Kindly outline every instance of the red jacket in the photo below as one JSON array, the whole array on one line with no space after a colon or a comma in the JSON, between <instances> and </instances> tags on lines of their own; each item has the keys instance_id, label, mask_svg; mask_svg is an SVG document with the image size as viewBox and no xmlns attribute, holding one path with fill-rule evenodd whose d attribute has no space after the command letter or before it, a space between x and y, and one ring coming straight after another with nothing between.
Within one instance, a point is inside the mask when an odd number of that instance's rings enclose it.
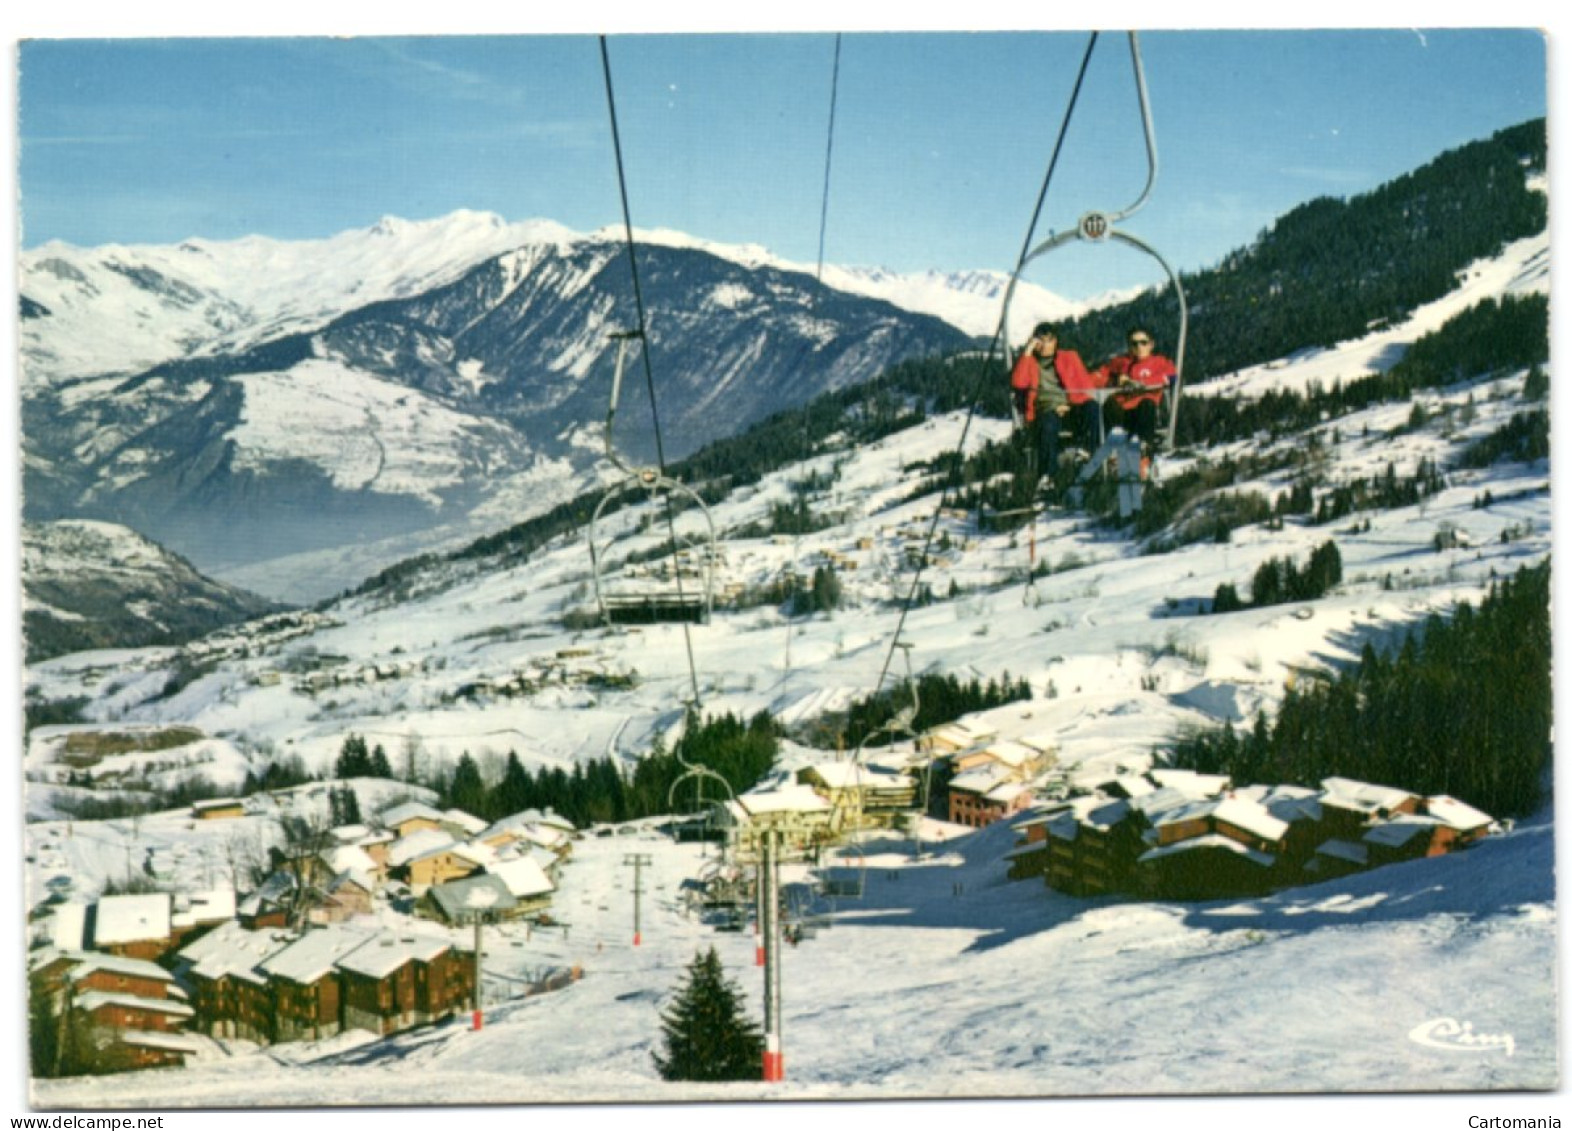
<instances>
[{"instance_id":1,"label":"red jacket","mask_svg":"<svg viewBox=\"0 0 1572 1131\"><path fill-rule=\"evenodd\" d=\"M1077 352L1059 348L1052 359L1057 379L1072 405L1084 403L1090 399L1087 390L1101 387L1106 381L1088 371ZM1037 357L1029 351L1022 353L1011 372L1011 389L1025 392L1024 418L1028 422L1034 421L1039 382L1040 365Z\"/></svg>"},{"instance_id":2,"label":"red jacket","mask_svg":"<svg viewBox=\"0 0 1572 1131\"><path fill-rule=\"evenodd\" d=\"M1153 353L1142 361L1126 354L1115 357L1096 370L1101 379L1100 384L1114 385L1127 376L1140 388L1120 393L1114 398L1122 408L1130 409L1147 400L1156 405L1177 371L1170 359Z\"/></svg>"}]
</instances>

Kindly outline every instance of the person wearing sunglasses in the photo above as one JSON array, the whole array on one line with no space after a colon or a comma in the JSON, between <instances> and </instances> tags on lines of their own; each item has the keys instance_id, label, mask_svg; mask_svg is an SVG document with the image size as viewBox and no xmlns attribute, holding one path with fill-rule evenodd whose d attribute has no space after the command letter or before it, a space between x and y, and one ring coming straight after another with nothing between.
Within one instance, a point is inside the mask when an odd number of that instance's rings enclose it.
<instances>
[{"instance_id":1,"label":"person wearing sunglasses","mask_svg":"<svg viewBox=\"0 0 1572 1131\"><path fill-rule=\"evenodd\" d=\"M1178 373L1171 360L1155 351L1153 336L1145 327L1137 326L1127 334L1128 351L1109 360L1095 371L1100 383L1119 390L1104 404L1104 423L1106 428L1122 427L1126 432L1139 438L1148 450L1153 446L1158 436L1159 410L1162 396Z\"/></svg>"},{"instance_id":2,"label":"person wearing sunglasses","mask_svg":"<svg viewBox=\"0 0 1572 1131\"><path fill-rule=\"evenodd\" d=\"M1028 429L1036 428L1041 472L1051 477L1057 472L1061 445L1061 430L1068 430L1075 444L1090 450L1095 436L1097 407L1088 390L1101 386L1076 351L1060 348L1057 327L1045 322L1037 325L1012 370L1011 381L1016 420Z\"/></svg>"}]
</instances>

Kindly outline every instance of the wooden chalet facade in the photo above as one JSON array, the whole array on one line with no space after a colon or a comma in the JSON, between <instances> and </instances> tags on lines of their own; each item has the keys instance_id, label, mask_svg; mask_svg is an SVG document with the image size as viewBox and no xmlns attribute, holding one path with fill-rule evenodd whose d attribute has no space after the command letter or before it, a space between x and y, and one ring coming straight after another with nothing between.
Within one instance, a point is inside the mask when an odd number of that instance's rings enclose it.
<instances>
[{"instance_id":1,"label":"wooden chalet facade","mask_svg":"<svg viewBox=\"0 0 1572 1131\"><path fill-rule=\"evenodd\" d=\"M1119 778L1121 797L1099 791L1054 803L1018 825L1022 838L1010 856L1011 879L1042 875L1048 886L1080 897L1125 893L1159 898L1200 899L1263 894L1283 887L1401 861L1450 852L1486 836L1493 823L1487 815L1449 797L1422 798L1397 789L1332 778L1318 791L1292 786L1229 788L1226 778L1175 775L1158 785Z\"/></svg>"},{"instance_id":2,"label":"wooden chalet facade","mask_svg":"<svg viewBox=\"0 0 1572 1131\"><path fill-rule=\"evenodd\" d=\"M236 798L225 798L194 802L192 806L192 816L198 820L214 820L239 818L245 815L244 802Z\"/></svg>"},{"instance_id":3,"label":"wooden chalet facade","mask_svg":"<svg viewBox=\"0 0 1572 1131\"><path fill-rule=\"evenodd\" d=\"M49 996L64 1022L75 1061L96 1071L121 1071L183 1064L195 1046L183 1030L195 1012L169 973L152 962L95 952L53 952L34 962L35 991Z\"/></svg>"},{"instance_id":4,"label":"wooden chalet facade","mask_svg":"<svg viewBox=\"0 0 1572 1131\"><path fill-rule=\"evenodd\" d=\"M183 950L177 958L177 975L190 986L194 1026L213 1036L271 1042L325 1038L352 1027L384 1035L433 1021L471 1007L474 994L474 955L437 936L395 933L373 927L339 924L298 932L270 930L252 932L231 922Z\"/></svg>"},{"instance_id":5,"label":"wooden chalet facade","mask_svg":"<svg viewBox=\"0 0 1572 1131\"><path fill-rule=\"evenodd\" d=\"M421 936L382 936L359 949L338 963L343 989L343 1025L385 1035L435 1021L474 1006L474 955L467 955L438 940Z\"/></svg>"}]
</instances>

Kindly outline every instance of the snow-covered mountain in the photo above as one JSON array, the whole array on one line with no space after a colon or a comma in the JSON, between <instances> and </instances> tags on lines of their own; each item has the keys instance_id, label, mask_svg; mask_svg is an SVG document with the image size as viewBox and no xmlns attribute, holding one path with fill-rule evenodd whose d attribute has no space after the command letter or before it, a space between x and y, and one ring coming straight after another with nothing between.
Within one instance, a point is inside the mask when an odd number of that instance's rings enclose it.
<instances>
[{"instance_id":1,"label":"snow-covered mountain","mask_svg":"<svg viewBox=\"0 0 1572 1131\"><path fill-rule=\"evenodd\" d=\"M1536 406L1525 369L1464 374L1420 399L1367 404L1296 430L1170 453L1157 464L1161 478L1250 456L1263 470L1222 490L1276 499L1293 487L1296 462L1313 452L1322 496L1353 479L1438 461L1445 482L1424 500L1318 525L1292 515L1164 552L1073 510L1043 507L1015 531L990 530L920 487L947 456L1007 437L1008 422L944 414L869 444L836 443L710 504L721 537L717 591L735 595L704 625L605 630L592 619L594 574L581 529L543 542L410 563L393 578L287 625L235 630L203 643L201 673L170 693L168 676L192 653L169 649L66 655L28 668L28 689L37 702L85 701L76 729L185 728L238 749L286 753L326 770L348 734L449 764L467 751L492 775L509 750L536 771L612 756L630 764L677 726L695 693L708 714L761 712L797 728L872 691L907 643L914 672L1027 680L1033 697L972 720L1005 737L1048 736L1065 780L1149 768L1183 728L1270 714L1295 682L1354 660L1552 552L1550 473L1546 460L1463 467L1459 452ZM662 1009L694 950L714 943L758 1010L753 938L720 934L680 910L678 886L707 866L699 848L644 833L580 841L556 899L559 929L500 928L487 945L495 1004L481 1033L453 1022L382 1041L355 1035L291 1046L212 1045L189 1069L118 1080L41 1082L38 1099L63 1106L318 1104L800 1098L1551 1089L1558 1083L1553 816L1547 809L1471 850L1260 897L1196 903L1078 898L1006 878L1016 829L925 825L925 852L891 835L842 860L865 875L865 890L785 958L787 1083L671 1091L650 1064ZM1359 339L1264 365L1248 389L1328 387L1366 374L1373 356L1396 357L1471 300L1547 289L1547 236L1515 242L1463 274L1457 293ZM28 828L30 908L66 873L88 894L124 869L127 839L140 836L193 874L222 835L177 812L131 824L40 819ZM1302 560L1330 538L1341 552L1343 582L1318 599L1202 616L1220 584L1244 585L1268 558ZM620 592L650 586L665 525L648 505L603 522L605 585ZM829 563L838 570L843 602L834 612L791 618L767 593L789 571L802 578ZM586 978L559 996L503 999L524 971L579 962ZM773 511L800 498L832 523L795 537L761 533ZM629 947L631 850L649 855L643 946ZM923 568L931 597L904 608L929 530L942 547ZM28 765L42 762L61 738L56 728L33 733ZM1492 1046L1434 1043L1441 1030L1497 1037ZM782 766L836 755L788 743ZM33 784L36 816L62 818L47 790ZM380 906L386 921L435 931ZM351 323L322 340L354 341ZM678 533L703 529L690 511Z\"/></svg>"},{"instance_id":2,"label":"snow-covered mountain","mask_svg":"<svg viewBox=\"0 0 1572 1131\"><path fill-rule=\"evenodd\" d=\"M24 630L28 660L96 648L185 643L222 627L274 612L277 606L261 597L202 577L190 564L123 526L84 520L23 524Z\"/></svg>"},{"instance_id":3,"label":"snow-covered mountain","mask_svg":"<svg viewBox=\"0 0 1572 1131\"><path fill-rule=\"evenodd\" d=\"M478 533L487 513L525 498L543 506L559 500L543 482L570 483L599 457L616 350L609 334L637 323L626 250L611 233L578 236L544 222L510 226L493 216L464 213L422 225L386 220L371 230L303 244L253 239L218 245L193 240L174 248L38 248L23 261L25 505L30 518L86 517L126 522L221 577L257 577L257 562L364 547L344 574L316 575L307 589L260 586L271 595L309 600L335 591L388 563L378 544L420 549ZM969 338L948 322L860 293L838 290L763 255L665 233L638 252L649 319L645 358L634 353L619 412L618 447L634 459L672 458L820 393L867 380L900 359L960 348ZM656 436L647 378L656 381L662 436ZM928 284L925 294L943 307L944 286Z\"/></svg>"}]
</instances>

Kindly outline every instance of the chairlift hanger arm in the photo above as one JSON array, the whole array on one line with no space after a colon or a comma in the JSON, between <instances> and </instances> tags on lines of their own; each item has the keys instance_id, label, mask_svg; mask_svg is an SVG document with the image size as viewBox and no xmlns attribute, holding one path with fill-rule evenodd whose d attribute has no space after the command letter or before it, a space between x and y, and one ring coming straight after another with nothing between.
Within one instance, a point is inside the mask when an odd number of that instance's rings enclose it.
<instances>
[{"instance_id":1,"label":"chairlift hanger arm","mask_svg":"<svg viewBox=\"0 0 1572 1131\"><path fill-rule=\"evenodd\" d=\"M1137 32L1131 31L1127 35L1141 115L1148 165L1148 174L1146 184L1135 202L1122 210L1109 214L1109 222L1114 223L1124 220L1141 208L1153 190L1158 172L1158 157L1149 99Z\"/></svg>"}]
</instances>

